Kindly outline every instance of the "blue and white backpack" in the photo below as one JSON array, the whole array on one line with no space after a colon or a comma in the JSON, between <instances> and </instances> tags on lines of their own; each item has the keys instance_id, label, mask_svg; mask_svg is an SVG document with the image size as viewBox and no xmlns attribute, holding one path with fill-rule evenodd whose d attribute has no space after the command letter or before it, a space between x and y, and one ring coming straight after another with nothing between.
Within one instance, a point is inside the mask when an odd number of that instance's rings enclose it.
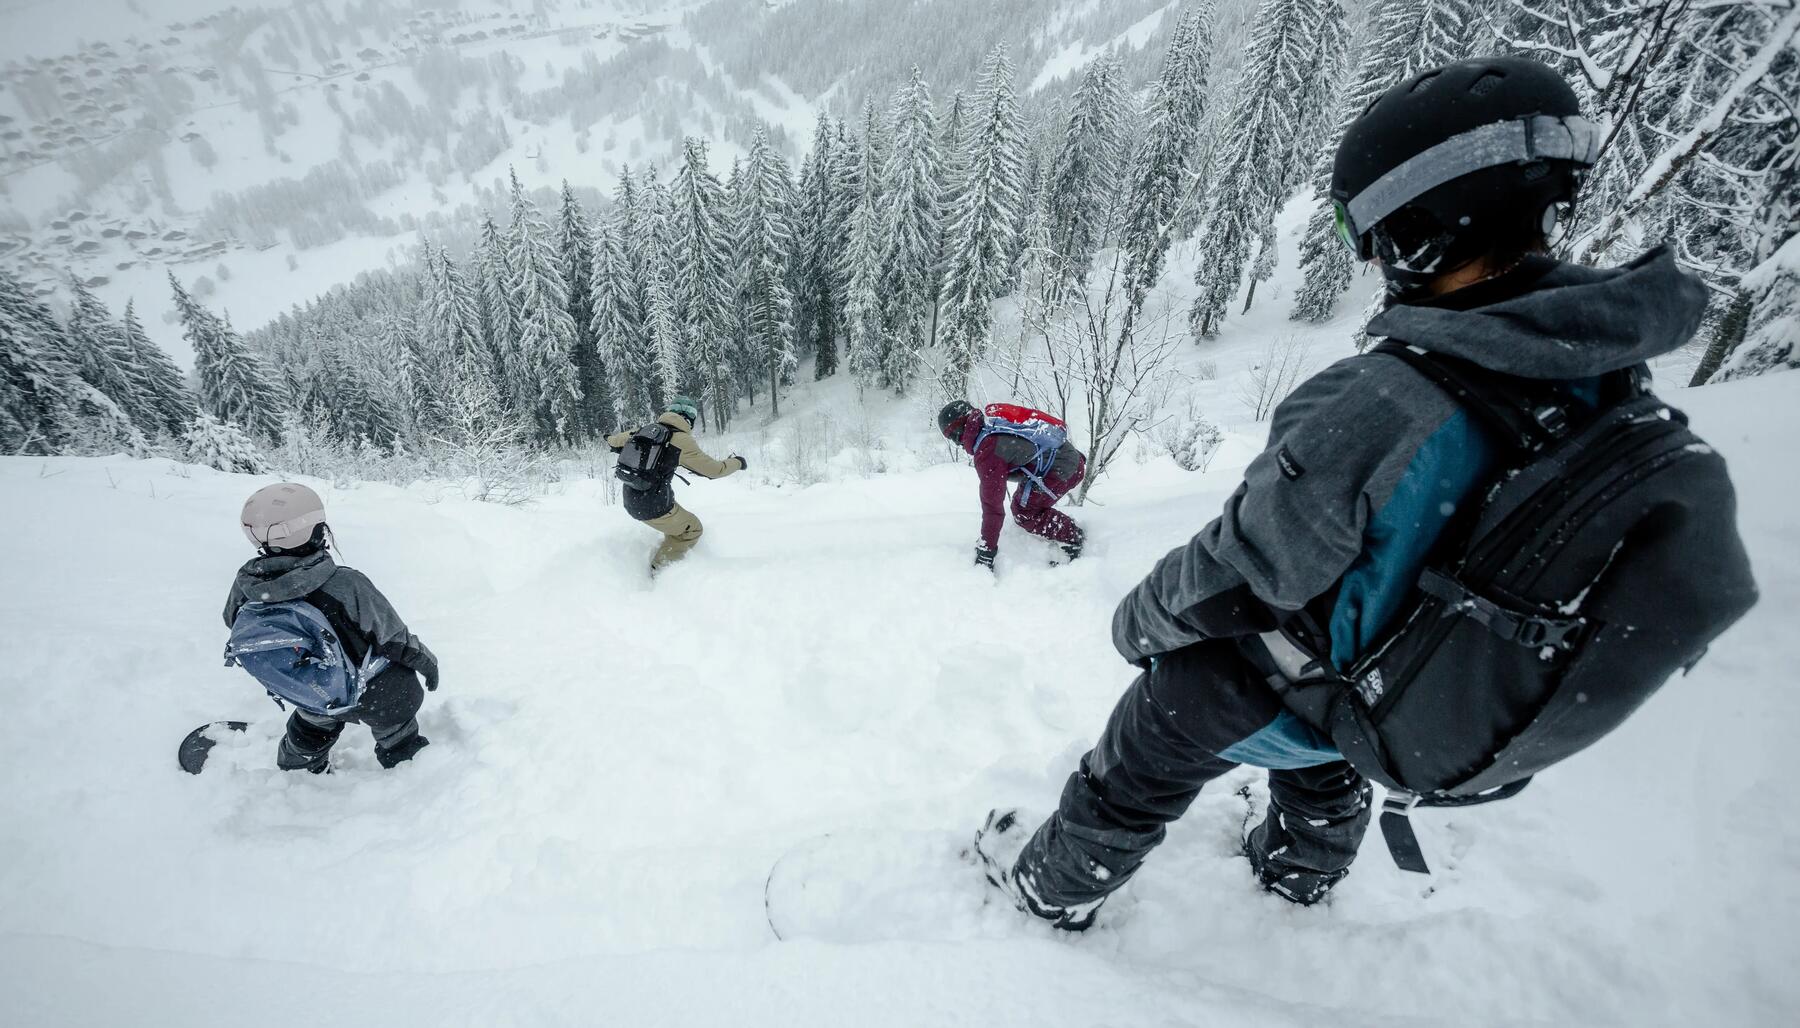
<instances>
[{"instance_id":1,"label":"blue and white backpack","mask_svg":"<svg viewBox=\"0 0 1800 1028\"><path fill-rule=\"evenodd\" d=\"M1021 500L1028 496L1033 484L1053 493L1044 480L1054 465L1058 453L1067 439L1067 424L1053 415L1025 406L1007 403L990 403L982 409L982 427L973 447L977 449L989 437L995 434L1013 435L1025 439L1035 447L1034 459L1020 469L1028 479L1022 491Z\"/></svg>"},{"instance_id":2,"label":"blue and white backpack","mask_svg":"<svg viewBox=\"0 0 1800 1028\"><path fill-rule=\"evenodd\" d=\"M339 638L325 616L315 606L303 600L245 603L236 614L224 655L226 666L239 665L252 674L279 705L283 699L310 713L335 716L346 713L356 706L369 680L386 668L388 661L371 650L360 667L352 666Z\"/></svg>"}]
</instances>

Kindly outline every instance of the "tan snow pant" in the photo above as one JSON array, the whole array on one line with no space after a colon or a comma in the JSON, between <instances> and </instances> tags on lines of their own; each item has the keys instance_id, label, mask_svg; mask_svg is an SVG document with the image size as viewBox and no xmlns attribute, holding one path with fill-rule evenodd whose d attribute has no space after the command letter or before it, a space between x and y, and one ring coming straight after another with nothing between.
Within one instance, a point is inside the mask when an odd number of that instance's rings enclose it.
<instances>
[{"instance_id":1,"label":"tan snow pant","mask_svg":"<svg viewBox=\"0 0 1800 1028\"><path fill-rule=\"evenodd\" d=\"M701 521L677 503L669 513L642 523L666 535L665 539L654 555L651 566L654 571L682 558L699 540L703 531Z\"/></svg>"}]
</instances>

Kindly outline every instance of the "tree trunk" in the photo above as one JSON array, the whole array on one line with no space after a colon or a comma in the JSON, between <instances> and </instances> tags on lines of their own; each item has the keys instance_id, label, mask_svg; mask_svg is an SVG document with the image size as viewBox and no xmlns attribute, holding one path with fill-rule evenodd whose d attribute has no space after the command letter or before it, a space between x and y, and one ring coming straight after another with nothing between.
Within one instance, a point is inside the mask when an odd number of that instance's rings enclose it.
<instances>
[{"instance_id":1,"label":"tree trunk","mask_svg":"<svg viewBox=\"0 0 1800 1028\"><path fill-rule=\"evenodd\" d=\"M1250 283L1245 302L1241 314L1247 314L1252 305L1258 283L1254 278Z\"/></svg>"},{"instance_id":2,"label":"tree trunk","mask_svg":"<svg viewBox=\"0 0 1800 1028\"><path fill-rule=\"evenodd\" d=\"M779 418L779 402L777 384L779 374L778 365L772 363L770 368L771 402L772 418Z\"/></svg>"},{"instance_id":3,"label":"tree trunk","mask_svg":"<svg viewBox=\"0 0 1800 1028\"><path fill-rule=\"evenodd\" d=\"M1716 328L1690 383L1690 387L1706 384L1745 338L1755 298L1748 290L1738 288L1725 314Z\"/></svg>"}]
</instances>

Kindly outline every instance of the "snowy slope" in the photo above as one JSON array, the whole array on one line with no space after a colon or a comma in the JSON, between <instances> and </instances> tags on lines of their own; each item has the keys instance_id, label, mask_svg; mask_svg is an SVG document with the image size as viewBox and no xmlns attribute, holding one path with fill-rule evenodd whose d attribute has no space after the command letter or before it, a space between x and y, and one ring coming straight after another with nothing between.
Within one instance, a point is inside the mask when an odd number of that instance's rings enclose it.
<instances>
[{"instance_id":1,"label":"snowy slope","mask_svg":"<svg viewBox=\"0 0 1800 1028\"><path fill-rule=\"evenodd\" d=\"M1787 801L1787 741L1800 704L1788 681L1800 655L1788 614L1800 601L1794 374L1673 394L1733 464L1764 601L1689 678L1677 681L1623 729L1510 804L1420 818L1437 876L1430 882L1396 872L1375 838L1329 907L1301 911L1255 891L1234 849L1243 774L1207 792L1091 934L1066 939L981 900L972 872L947 861L943 889L902 892L850 942L774 941L762 917L763 878L780 852L823 831L920 852L971 833L990 804L1048 805L1130 675L1106 641L1110 607L1159 554L1199 528L1235 483L1236 467L1186 476L1165 462L1121 466L1100 507L1076 513L1091 529L1091 557L1056 571L1009 528L998 582L967 565L976 521L972 475L953 463L796 489L753 474L683 491L709 528L698 552L651 587L641 571L654 538L580 479L529 509L467 503L430 487L323 489L349 563L370 573L444 660L444 684L422 715L433 746L395 773L377 769L362 729L347 731L333 776L283 776L271 768L280 714L239 671L219 667L219 603L246 548L232 518L257 479L120 459L0 459L0 531L9 586L0 601L0 1024L53 1025L965 1024L1786 1023L1797 1007L1800 816ZM175 742L199 721L250 718L251 736L198 779L174 768Z\"/></svg>"}]
</instances>

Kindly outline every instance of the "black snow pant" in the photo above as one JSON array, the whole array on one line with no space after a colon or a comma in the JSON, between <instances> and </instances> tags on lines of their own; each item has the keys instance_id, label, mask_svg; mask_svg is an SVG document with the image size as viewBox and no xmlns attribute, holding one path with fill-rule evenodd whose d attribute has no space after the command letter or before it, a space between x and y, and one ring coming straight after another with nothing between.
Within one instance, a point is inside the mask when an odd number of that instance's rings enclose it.
<instances>
[{"instance_id":1,"label":"black snow pant","mask_svg":"<svg viewBox=\"0 0 1800 1028\"><path fill-rule=\"evenodd\" d=\"M1065 785L1057 812L1039 828L1014 865L1017 878L1045 905L1066 908L1098 901L1123 885L1164 838L1166 825L1183 815L1204 784L1271 750L1270 739L1299 724L1233 641L1209 641L1160 657L1151 672L1140 676L1116 705L1101 737ZM1329 749L1323 757L1289 759L1269 772L1270 805L1264 822L1246 838L1246 854L1263 885L1301 903L1314 902L1347 873L1370 819L1370 786Z\"/></svg>"},{"instance_id":2,"label":"black snow pant","mask_svg":"<svg viewBox=\"0 0 1800 1028\"><path fill-rule=\"evenodd\" d=\"M411 758L427 742L420 733L416 718L425 694L416 674L406 667L391 665L371 679L356 707L346 714L332 716L295 709L289 716L286 732L278 748L277 765L284 770L306 770L318 773L325 771L329 752L348 722L368 725L374 738L377 760L388 769Z\"/></svg>"}]
</instances>

